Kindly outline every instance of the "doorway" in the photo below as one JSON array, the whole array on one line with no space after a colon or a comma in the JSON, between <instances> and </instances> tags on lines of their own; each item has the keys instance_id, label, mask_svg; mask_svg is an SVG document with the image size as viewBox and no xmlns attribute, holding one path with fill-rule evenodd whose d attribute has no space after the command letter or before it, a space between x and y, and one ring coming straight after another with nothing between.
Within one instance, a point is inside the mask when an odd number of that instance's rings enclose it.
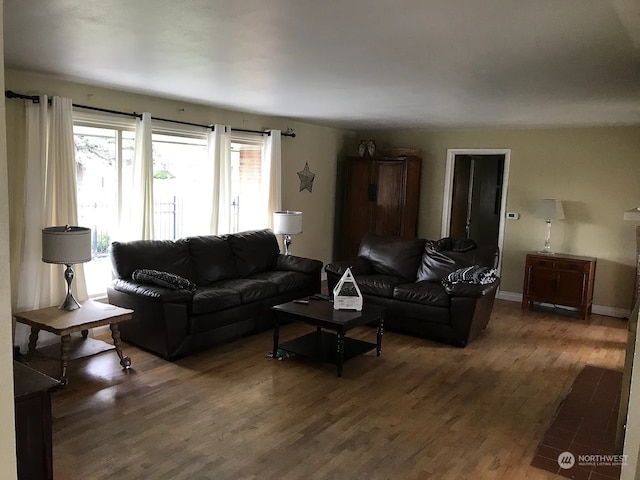
<instances>
[{"instance_id":1,"label":"doorway","mask_svg":"<svg viewBox=\"0 0 640 480\"><path fill-rule=\"evenodd\" d=\"M448 150L443 208L442 236L464 237L473 239L481 246L496 245L499 249L499 267L502 259L504 228L510 155L510 150L502 149L460 149L458 150Z\"/></svg>"}]
</instances>

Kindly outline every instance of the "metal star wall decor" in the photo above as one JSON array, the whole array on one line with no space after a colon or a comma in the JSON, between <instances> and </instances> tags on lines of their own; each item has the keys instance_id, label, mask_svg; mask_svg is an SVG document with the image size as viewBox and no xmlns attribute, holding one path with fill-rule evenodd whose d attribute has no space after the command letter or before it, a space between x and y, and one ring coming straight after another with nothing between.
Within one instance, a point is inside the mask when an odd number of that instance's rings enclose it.
<instances>
[{"instance_id":1,"label":"metal star wall decor","mask_svg":"<svg viewBox=\"0 0 640 480\"><path fill-rule=\"evenodd\" d=\"M303 170L296 173L300 179L300 191L306 189L310 192L312 192L314 177L315 179L315 174L311 172L308 166L308 162L306 162Z\"/></svg>"}]
</instances>

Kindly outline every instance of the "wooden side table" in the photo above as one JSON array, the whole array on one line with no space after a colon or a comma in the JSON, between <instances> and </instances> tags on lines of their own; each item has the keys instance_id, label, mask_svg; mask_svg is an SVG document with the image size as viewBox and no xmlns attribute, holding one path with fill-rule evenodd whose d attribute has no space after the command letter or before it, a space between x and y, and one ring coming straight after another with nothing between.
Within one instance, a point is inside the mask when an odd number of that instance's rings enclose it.
<instances>
[{"instance_id":1,"label":"wooden side table","mask_svg":"<svg viewBox=\"0 0 640 480\"><path fill-rule=\"evenodd\" d=\"M532 302L539 302L569 306L577 308L582 319L586 319L591 312L592 307L596 264L596 258L564 254L529 253L526 257L523 292L522 309L530 308Z\"/></svg>"},{"instance_id":2,"label":"wooden side table","mask_svg":"<svg viewBox=\"0 0 640 480\"><path fill-rule=\"evenodd\" d=\"M123 355L121 348L121 343L118 323L132 318L133 310L119 307L112 305L89 300L81 303L82 308L72 311L64 311L55 306L14 314L16 321L31 326L31 331L28 350L25 363L29 364L35 352L39 331L44 330L61 337L60 357L61 369L60 382L64 385L69 382L66 374L70 351L71 333L82 332L83 339L87 340L88 329L106 325L110 327L114 348L120 359L120 364L125 368L131 367L131 359Z\"/></svg>"}]
</instances>

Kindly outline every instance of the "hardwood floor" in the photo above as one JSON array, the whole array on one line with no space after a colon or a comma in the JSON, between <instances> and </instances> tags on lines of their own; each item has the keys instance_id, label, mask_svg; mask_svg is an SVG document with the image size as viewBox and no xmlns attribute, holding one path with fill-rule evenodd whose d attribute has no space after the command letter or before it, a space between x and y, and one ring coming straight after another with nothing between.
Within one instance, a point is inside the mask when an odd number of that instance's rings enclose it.
<instances>
[{"instance_id":1,"label":"hardwood floor","mask_svg":"<svg viewBox=\"0 0 640 480\"><path fill-rule=\"evenodd\" d=\"M562 478L530 466L536 447L579 371L587 364L622 370L627 322L594 314L586 321L550 313L520 311L520 303L497 301L488 330L465 350L386 331L381 358L373 352L345 363L343 379L335 376L335 366L309 363L296 358L279 361L264 357L271 347L271 331L259 334L171 363L124 343L124 351L134 362L130 372L122 371L113 351L69 363L69 386L53 395L54 474L56 479L347 479L549 479ZM281 328L282 341L309 331L309 327L295 323ZM31 365L54 375L58 372L55 360L36 359ZM374 339L374 329L365 327L353 331L356 337Z\"/></svg>"}]
</instances>

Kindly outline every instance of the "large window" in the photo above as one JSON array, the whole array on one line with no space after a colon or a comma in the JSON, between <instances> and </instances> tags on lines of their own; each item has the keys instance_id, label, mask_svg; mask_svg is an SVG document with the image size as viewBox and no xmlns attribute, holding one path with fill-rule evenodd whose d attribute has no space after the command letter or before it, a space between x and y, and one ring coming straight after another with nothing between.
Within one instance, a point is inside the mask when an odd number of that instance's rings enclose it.
<instances>
[{"instance_id":1,"label":"large window","mask_svg":"<svg viewBox=\"0 0 640 480\"><path fill-rule=\"evenodd\" d=\"M132 187L135 136L133 124L114 125L82 120L74 125L78 190L79 224L91 228L93 256L92 261L84 264L89 296L103 296L111 279L111 267L107 249L111 242L118 239L122 216L127 214L126 194ZM210 220L203 213L202 202L212 187L207 161L207 144L206 133L163 129L154 131L152 137L153 155L154 239L175 239L187 236L209 234ZM264 140L261 136L233 135L231 148L231 206L231 222L227 231L234 232L267 227L267 220L263 205L263 183L262 173Z\"/></svg>"},{"instance_id":2,"label":"large window","mask_svg":"<svg viewBox=\"0 0 640 480\"><path fill-rule=\"evenodd\" d=\"M173 239L206 233L209 227L209 219L203 218L202 193L205 188L212 188L207 183L207 149L205 136L193 137L164 134L153 134L153 158L154 228L154 239Z\"/></svg>"}]
</instances>

